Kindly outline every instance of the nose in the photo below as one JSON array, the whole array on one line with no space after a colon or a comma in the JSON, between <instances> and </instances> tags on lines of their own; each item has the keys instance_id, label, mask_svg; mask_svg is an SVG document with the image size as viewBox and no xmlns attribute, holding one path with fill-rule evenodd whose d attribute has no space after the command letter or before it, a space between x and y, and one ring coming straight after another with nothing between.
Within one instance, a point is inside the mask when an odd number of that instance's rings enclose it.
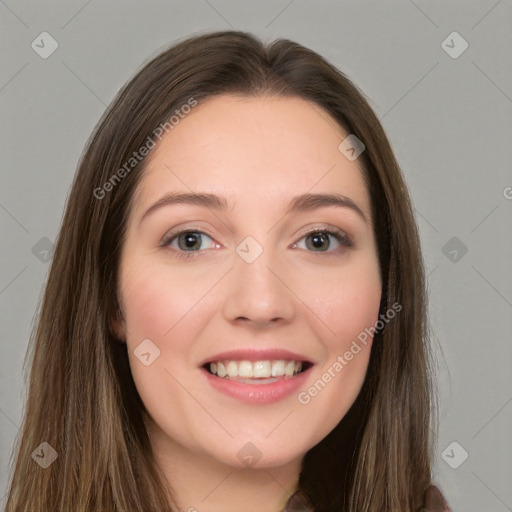
<instances>
[{"instance_id":1,"label":"nose","mask_svg":"<svg viewBox=\"0 0 512 512\"><path fill-rule=\"evenodd\" d=\"M287 275L277 260L270 252L264 250L262 254L250 264L236 254L234 262L234 267L228 275L227 297L223 306L224 317L231 323L244 323L254 327L263 328L275 325L285 325L292 321L296 313L296 301L292 289L291 276Z\"/></svg>"}]
</instances>

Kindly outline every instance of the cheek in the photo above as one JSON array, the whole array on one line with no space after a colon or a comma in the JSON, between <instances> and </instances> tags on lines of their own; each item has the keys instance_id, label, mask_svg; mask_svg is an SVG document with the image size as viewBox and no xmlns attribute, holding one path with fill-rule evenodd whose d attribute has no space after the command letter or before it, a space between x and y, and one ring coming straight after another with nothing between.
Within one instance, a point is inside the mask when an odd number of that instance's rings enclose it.
<instances>
[{"instance_id":1,"label":"cheek","mask_svg":"<svg viewBox=\"0 0 512 512\"><path fill-rule=\"evenodd\" d=\"M340 277L325 282L321 299L310 298L315 305L314 312L323 322L315 321L316 325L320 325L317 335L322 335L323 345L323 356L316 371L315 378L300 392L297 399L319 441L329 433L345 415L355 401L362 387L367 371L372 345L372 330L378 319L381 296L381 285L378 268L370 265L351 268L350 272L340 273Z\"/></svg>"},{"instance_id":2,"label":"cheek","mask_svg":"<svg viewBox=\"0 0 512 512\"><path fill-rule=\"evenodd\" d=\"M189 317L201 311L201 299L208 285L204 279L184 277L175 272L171 272L167 265L154 264L137 266L137 271L126 277L122 291L128 340L133 344L146 338L162 341L173 337L173 330L183 329L186 325L190 326Z\"/></svg>"},{"instance_id":3,"label":"cheek","mask_svg":"<svg viewBox=\"0 0 512 512\"><path fill-rule=\"evenodd\" d=\"M185 371L193 355L193 345L198 333L206 321L204 308L201 299L205 292L205 283L197 279L190 280L169 271L167 266L154 263L150 265L133 265L138 270L125 275L122 290L126 329L126 339L132 375L137 389L151 417L159 423L174 426L176 430L174 434L179 437L183 420L172 420L174 415L179 418L186 417L188 408L194 405L178 382L184 382ZM139 354L147 354L149 365L144 365L144 358L139 358ZM144 351L140 350L144 346Z\"/></svg>"},{"instance_id":4,"label":"cheek","mask_svg":"<svg viewBox=\"0 0 512 512\"><path fill-rule=\"evenodd\" d=\"M139 337L154 339L161 337L162 333L169 328L173 315L173 293L170 288L164 287L149 274L148 279L140 280L137 286L130 287L126 296L125 302L126 316L125 316L129 342L134 343Z\"/></svg>"},{"instance_id":5,"label":"cheek","mask_svg":"<svg viewBox=\"0 0 512 512\"><path fill-rule=\"evenodd\" d=\"M344 280L341 288L334 287L331 291L331 299L327 307L324 311L326 324L328 324L332 332L324 340L325 356L321 364L323 370L339 375L333 387L342 389L345 396L351 395L353 400L361 386L365 376L371 350L374 328L378 319L381 295L380 281L371 279L361 280L352 274L350 279Z\"/></svg>"},{"instance_id":6,"label":"cheek","mask_svg":"<svg viewBox=\"0 0 512 512\"><path fill-rule=\"evenodd\" d=\"M189 340L193 339L192 324L181 319L188 319L187 313L194 294L190 288L184 290L179 283L169 279L164 270L159 265L136 266L137 271L126 277L122 291L124 307L126 331L126 341L129 354L130 365L135 384L147 408L152 411L158 404L160 398L154 389L166 389L173 383L165 369L174 373L173 362L177 360L181 363L189 353Z\"/></svg>"},{"instance_id":7,"label":"cheek","mask_svg":"<svg viewBox=\"0 0 512 512\"><path fill-rule=\"evenodd\" d=\"M334 300L335 307L330 311L331 319L335 331L342 342L355 340L360 334L365 332L371 327L375 325L378 319L381 295L380 281L369 279L358 279L354 277L345 282L345 288L338 291Z\"/></svg>"},{"instance_id":8,"label":"cheek","mask_svg":"<svg viewBox=\"0 0 512 512\"><path fill-rule=\"evenodd\" d=\"M302 283L301 297L305 298L304 302L312 305L310 309L322 330L327 352L331 353L334 350L341 350L362 332L375 325L378 319L382 290L377 260L372 257L358 259L354 258L354 263L336 272L316 276L316 279Z\"/></svg>"},{"instance_id":9,"label":"cheek","mask_svg":"<svg viewBox=\"0 0 512 512\"><path fill-rule=\"evenodd\" d=\"M136 360L137 349L144 340L151 340L159 351L158 359L149 368L167 369L174 374L184 372L184 368L197 361L196 342L201 332L211 319L218 304L213 304L208 292L219 280L218 272L178 272L166 263L152 261L150 265L135 257L131 266L132 271L120 276L123 284L121 291L123 301L127 343L134 379L140 379L142 385L149 379L156 379L156 372L140 371L147 369Z\"/></svg>"}]
</instances>

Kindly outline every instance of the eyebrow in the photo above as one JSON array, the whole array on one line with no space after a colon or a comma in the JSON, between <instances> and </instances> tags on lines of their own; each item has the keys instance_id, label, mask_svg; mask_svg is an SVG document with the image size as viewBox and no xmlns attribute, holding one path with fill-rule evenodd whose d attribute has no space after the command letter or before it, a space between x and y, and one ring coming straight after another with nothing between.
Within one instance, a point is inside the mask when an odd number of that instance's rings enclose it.
<instances>
[{"instance_id":1,"label":"eyebrow","mask_svg":"<svg viewBox=\"0 0 512 512\"><path fill-rule=\"evenodd\" d=\"M311 211L317 208L329 206L348 208L357 213L365 223L368 223L366 216L356 203L348 197L338 194L305 193L301 195L294 197L285 204L284 212L285 214ZM164 195L151 206L146 211L141 218L140 223L152 213L163 206L182 204L196 205L215 210L228 210L228 204L226 198L210 193L177 193L173 192Z\"/></svg>"}]
</instances>

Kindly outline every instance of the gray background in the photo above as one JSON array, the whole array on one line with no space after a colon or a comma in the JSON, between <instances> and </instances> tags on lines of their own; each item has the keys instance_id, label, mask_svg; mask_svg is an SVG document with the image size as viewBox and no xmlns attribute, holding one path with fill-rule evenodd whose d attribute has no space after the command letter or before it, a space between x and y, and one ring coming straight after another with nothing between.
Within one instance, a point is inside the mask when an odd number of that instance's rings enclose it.
<instances>
[{"instance_id":1,"label":"gray background","mask_svg":"<svg viewBox=\"0 0 512 512\"><path fill-rule=\"evenodd\" d=\"M266 39L284 36L314 49L339 67L365 92L386 129L407 180L416 210L429 277L430 311L439 363L441 421L434 478L447 496L454 511L503 512L512 510L512 371L512 234L511 225L512 201L512 65L512 1L321 1L289 0L248 2L212 0L129 2L91 0L87 1L36 2L0 0L1 73L0 77L1 155L0 222L2 241L0 273L0 495L4 506L10 453L21 421L23 393L23 362L32 320L50 264L51 246L57 236L66 196L83 146L107 104L140 65L176 39L201 32L233 28L249 31ZM44 60L30 45L45 30L59 43L56 51ZM462 40L447 37L456 30L470 46L456 59L447 54L461 51ZM470 455L463 463L464 450Z\"/></svg>"}]
</instances>

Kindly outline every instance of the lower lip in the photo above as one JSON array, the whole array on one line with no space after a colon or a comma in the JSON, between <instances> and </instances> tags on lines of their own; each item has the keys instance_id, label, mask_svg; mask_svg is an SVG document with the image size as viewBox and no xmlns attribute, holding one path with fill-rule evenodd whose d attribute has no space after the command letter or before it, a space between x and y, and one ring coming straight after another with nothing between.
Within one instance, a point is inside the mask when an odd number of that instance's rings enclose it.
<instances>
[{"instance_id":1,"label":"lower lip","mask_svg":"<svg viewBox=\"0 0 512 512\"><path fill-rule=\"evenodd\" d=\"M292 377L282 378L276 382L265 384L247 384L226 378L220 378L210 373L202 367L201 370L206 376L207 383L214 389L243 402L250 404L267 404L276 402L289 396L300 388L308 378L312 367Z\"/></svg>"}]
</instances>

